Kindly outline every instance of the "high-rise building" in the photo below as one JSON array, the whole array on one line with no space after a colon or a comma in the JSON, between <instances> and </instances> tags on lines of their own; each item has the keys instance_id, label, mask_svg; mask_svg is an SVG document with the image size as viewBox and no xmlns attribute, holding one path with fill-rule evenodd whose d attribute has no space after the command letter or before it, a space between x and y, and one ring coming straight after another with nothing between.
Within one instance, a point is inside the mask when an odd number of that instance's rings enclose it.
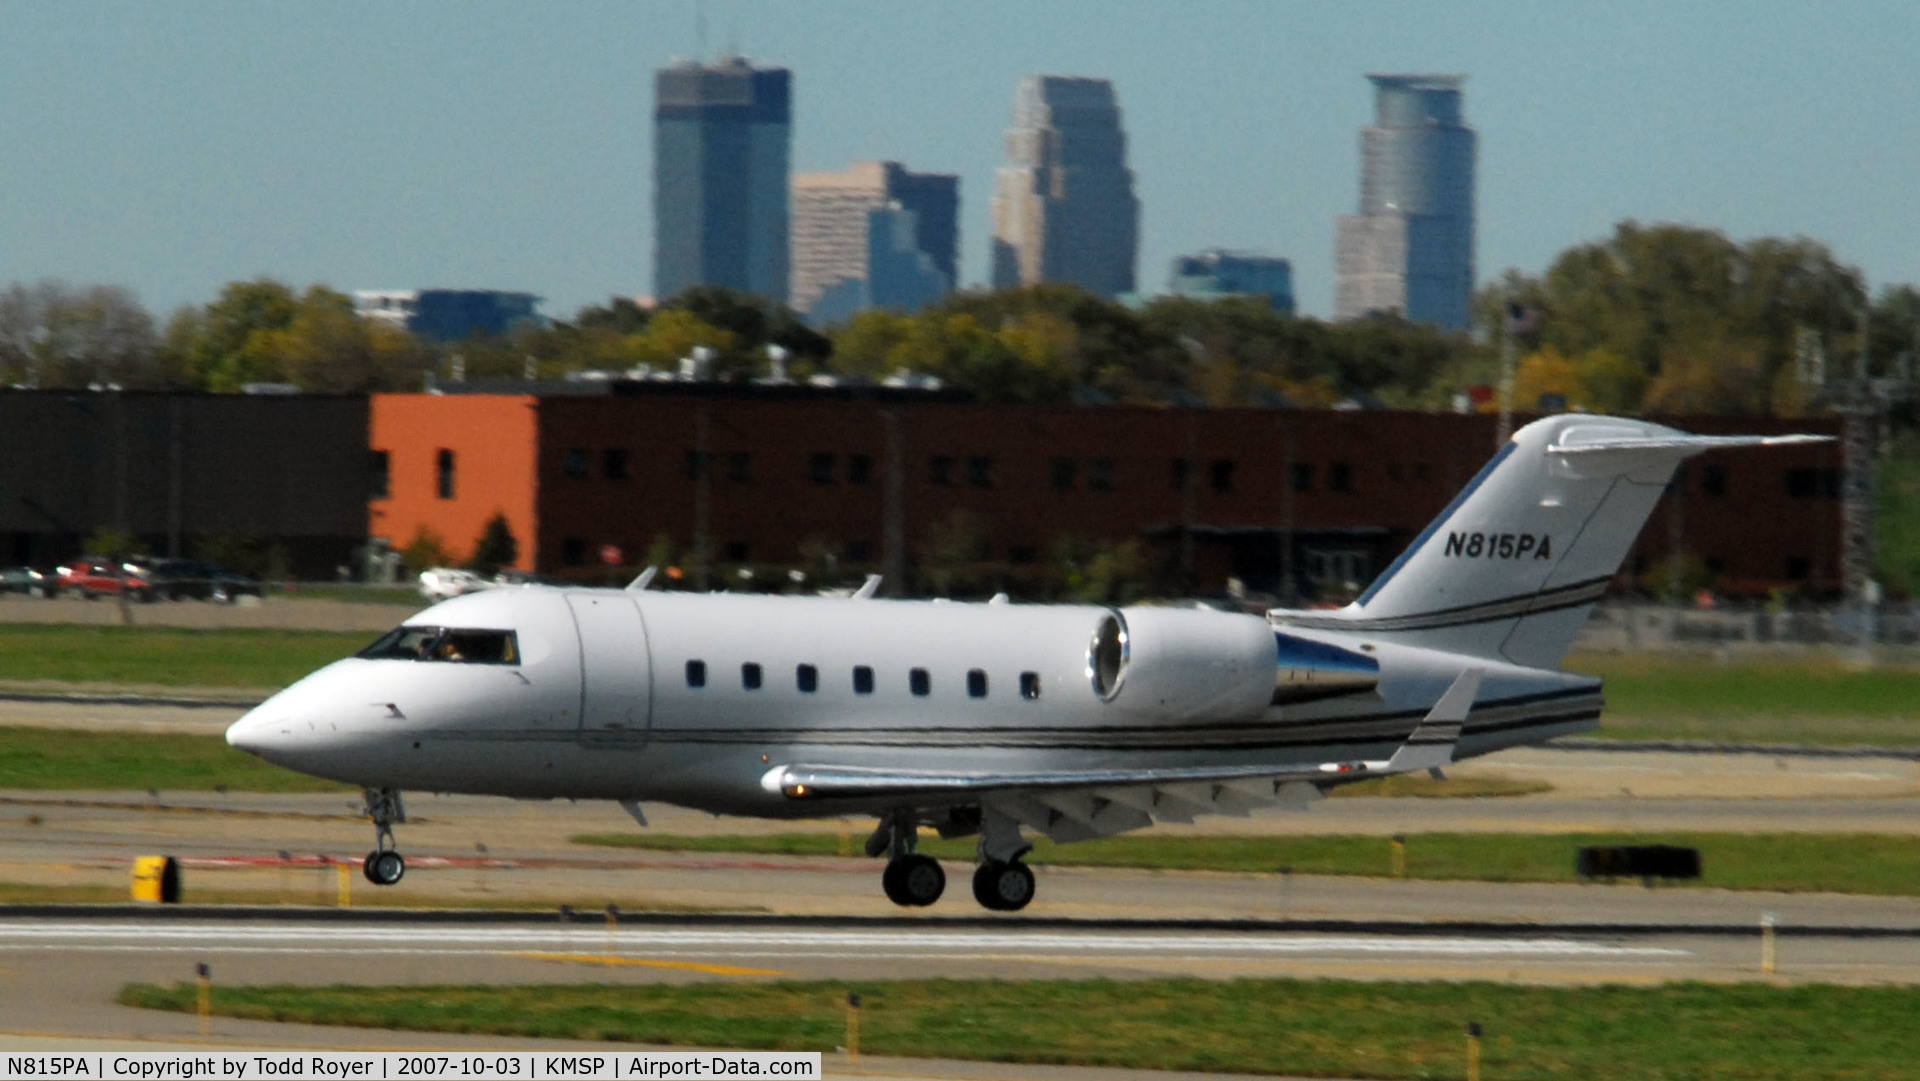
<instances>
[{"instance_id":1,"label":"high-rise building","mask_svg":"<svg viewBox=\"0 0 1920 1081\"><path fill-rule=\"evenodd\" d=\"M998 170L993 206L994 223L992 281L995 288L1042 282L1072 282L1106 298L1135 291L1139 206L1128 165L1120 111L1110 82L1099 79L1029 76L1021 81L1007 141L1008 164Z\"/></svg>"},{"instance_id":2,"label":"high-rise building","mask_svg":"<svg viewBox=\"0 0 1920 1081\"><path fill-rule=\"evenodd\" d=\"M743 57L730 57L708 66L684 61L656 72L655 145L655 295L666 300L693 286L714 285L752 292L784 304L788 298L789 164L791 133L791 75L783 68L754 68Z\"/></svg>"},{"instance_id":3,"label":"high-rise building","mask_svg":"<svg viewBox=\"0 0 1920 1081\"><path fill-rule=\"evenodd\" d=\"M838 322L865 308L878 306L914 310L942 296L953 286L957 261L958 176L912 173L896 162L858 162L843 173L798 174L793 178L792 227L792 307L819 324Z\"/></svg>"},{"instance_id":4,"label":"high-rise building","mask_svg":"<svg viewBox=\"0 0 1920 1081\"><path fill-rule=\"evenodd\" d=\"M1372 312L1398 312L1410 320L1452 329L1467 329L1474 278L1474 177L1476 134L1462 122L1461 93L1464 76L1369 74L1376 89L1376 124L1363 128L1360 213L1339 217L1336 248L1336 319L1354 319Z\"/></svg>"},{"instance_id":5,"label":"high-rise building","mask_svg":"<svg viewBox=\"0 0 1920 1081\"><path fill-rule=\"evenodd\" d=\"M1241 252L1212 249L1198 254L1177 256L1173 261L1169 284L1169 291L1175 295L1207 300L1231 296L1257 296L1266 299L1276 311L1292 314L1295 309L1290 262L1284 258Z\"/></svg>"}]
</instances>

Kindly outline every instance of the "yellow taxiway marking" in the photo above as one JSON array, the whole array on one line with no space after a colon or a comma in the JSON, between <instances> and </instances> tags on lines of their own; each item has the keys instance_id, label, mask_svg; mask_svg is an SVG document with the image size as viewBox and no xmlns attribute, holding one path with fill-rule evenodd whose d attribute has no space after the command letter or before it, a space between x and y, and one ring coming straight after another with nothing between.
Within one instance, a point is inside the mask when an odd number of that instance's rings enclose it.
<instances>
[{"instance_id":1,"label":"yellow taxiway marking","mask_svg":"<svg viewBox=\"0 0 1920 1081\"><path fill-rule=\"evenodd\" d=\"M691 962L570 953L530 952L518 952L513 955L528 959L612 966L619 965L686 970L718 975L749 976L788 976L792 973L779 970L761 969Z\"/></svg>"}]
</instances>

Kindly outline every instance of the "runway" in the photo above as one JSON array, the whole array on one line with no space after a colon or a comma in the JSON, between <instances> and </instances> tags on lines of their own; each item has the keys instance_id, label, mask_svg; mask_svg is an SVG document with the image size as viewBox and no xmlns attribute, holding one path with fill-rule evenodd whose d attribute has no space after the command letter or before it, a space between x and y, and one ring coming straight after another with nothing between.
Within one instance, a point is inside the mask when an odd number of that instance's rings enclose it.
<instances>
[{"instance_id":1,"label":"runway","mask_svg":"<svg viewBox=\"0 0 1920 1081\"><path fill-rule=\"evenodd\" d=\"M293 796L206 792L38 792L0 791L0 880L23 888L92 886L103 900L125 899L132 858L162 852L182 860L188 902L220 897L260 906L247 918L212 908L151 912L0 909L0 1046L154 1047L198 1040L194 1018L120 1008L111 999L124 983L191 981L196 963L210 964L217 983L498 983L969 978L1334 977L1395 980L1488 979L1548 984L1655 983L1678 979L1920 983L1920 899L1595 885L1507 885L1399 880L1383 878L1325 878L1284 873L1219 874L1042 867L1036 903L1018 916L983 915L967 894L965 864L948 864L948 896L930 909L903 914L880 895L876 860L680 854L586 847L568 841L576 833L639 831L615 806L407 794L411 821L398 831L412 868L399 886L377 893L357 873L372 836L353 793ZM1164 833L1257 835L1610 830L1920 833L1920 765L1911 760L1523 750L1463 765L1451 772L1546 781L1550 793L1498 800L1336 799L1299 812L1208 819ZM535 1047L538 1043L216 1020L213 1042L254 1047ZM156 712L132 705L7 705L30 723L160 730L224 724L216 709ZM870 822L742 822L649 805L653 830L666 834L813 831L840 835L856 854ZM927 1063L898 1069L836 1062L830 1076L1108 1078L1123 1073ZM1778 973L1760 972L1761 914L1779 922ZM375 902L472 911L420 916L366 908ZM351 864L344 912L335 860Z\"/></svg>"}]
</instances>

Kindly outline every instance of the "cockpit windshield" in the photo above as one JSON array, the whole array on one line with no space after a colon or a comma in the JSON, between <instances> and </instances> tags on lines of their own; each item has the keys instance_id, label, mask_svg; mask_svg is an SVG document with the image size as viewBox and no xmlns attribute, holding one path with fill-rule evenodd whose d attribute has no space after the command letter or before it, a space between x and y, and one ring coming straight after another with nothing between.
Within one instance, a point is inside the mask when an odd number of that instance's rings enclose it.
<instances>
[{"instance_id":1,"label":"cockpit windshield","mask_svg":"<svg viewBox=\"0 0 1920 1081\"><path fill-rule=\"evenodd\" d=\"M356 655L363 659L386 659L486 664L519 665L520 658L515 632L411 625L403 625L392 630Z\"/></svg>"}]
</instances>

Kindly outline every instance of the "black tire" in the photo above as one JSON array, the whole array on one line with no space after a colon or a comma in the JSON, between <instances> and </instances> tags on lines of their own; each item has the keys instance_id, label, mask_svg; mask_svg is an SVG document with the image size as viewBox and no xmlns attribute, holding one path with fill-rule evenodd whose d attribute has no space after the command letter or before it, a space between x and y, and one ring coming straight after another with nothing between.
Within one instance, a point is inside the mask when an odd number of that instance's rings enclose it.
<instances>
[{"instance_id":1,"label":"black tire","mask_svg":"<svg viewBox=\"0 0 1920 1081\"><path fill-rule=\"evenodd\" d=\"M376 851L368 853L363 862L363 873L367 880L376 885L385 886L393 885L400 881L405 872L405 862L397 851Z\"/></svg>"},{"instance_id":2,"label":"black tire","mask_svg":"<svg viewBox=\"0 0 1920 1081\"><path fill-rule=\"evenodd\" d=\"M882 875L883 889L890 900L903 907L924 907L935 903L944 892L946 875L937 861L928 856L913 854L889 861Z\"/></svg>"},{"instance_id":3,"label":"black tire","mask_svg":"<svg viewBox=\"0 0 1920 1081\"><path fill-rule=\"evenodd\" d=\"M988 860L977 866L973 880L973 889L976 900L984 907L993 911L1017 911L1023 909L1033 898L1036 887L1034 875L1026 865L1018 860L1007 862Z\"/></svg>"}]
</instances>

